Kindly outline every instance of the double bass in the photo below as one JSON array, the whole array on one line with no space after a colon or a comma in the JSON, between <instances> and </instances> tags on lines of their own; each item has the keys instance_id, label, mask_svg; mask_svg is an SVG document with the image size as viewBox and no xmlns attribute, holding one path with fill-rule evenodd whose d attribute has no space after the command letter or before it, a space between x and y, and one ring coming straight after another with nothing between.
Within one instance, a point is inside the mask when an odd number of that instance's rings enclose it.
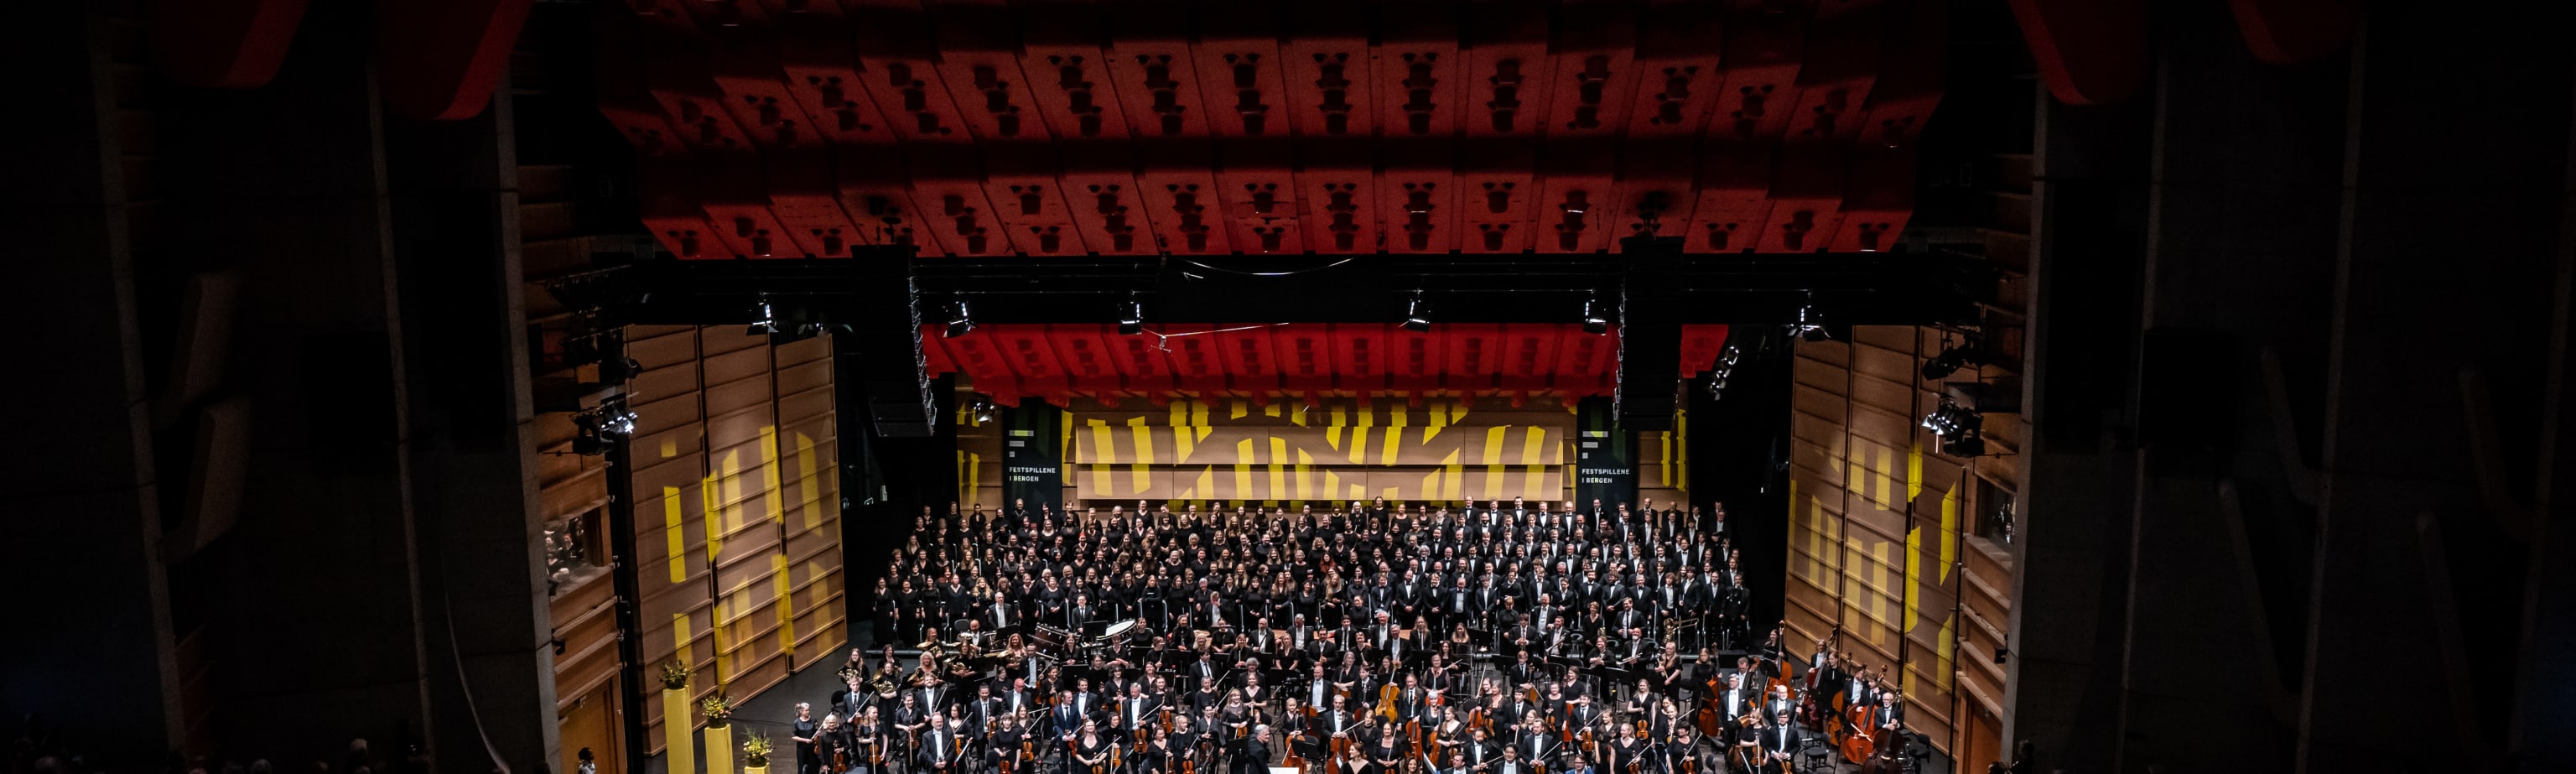
<instances>
[{"instance_id":1,"label":"double bass","mask_svg":"<svg viewBox=\"0 0 2576 774\"><path fill-rule=\"evenodd\" d=\"M1872 758L1875 751L1875 740L1869 732L1875 725L1877 706L1864 704L1855 706L1850 716L1851 728L1843 733L1837 745L1844 759L1856 765L1865 764Z\"/></svg>"}]
</instances>

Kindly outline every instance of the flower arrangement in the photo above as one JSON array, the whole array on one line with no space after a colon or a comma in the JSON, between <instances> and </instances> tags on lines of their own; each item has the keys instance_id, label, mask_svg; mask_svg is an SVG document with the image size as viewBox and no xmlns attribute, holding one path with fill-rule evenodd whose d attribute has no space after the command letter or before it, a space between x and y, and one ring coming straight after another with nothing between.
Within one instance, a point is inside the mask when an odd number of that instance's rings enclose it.
<instances>
[{"instance_id":1,"label":"flower arrangement","mask_svg":"<svg viewBox=\"0 0 2576 774\"><path fill-rule=\"evenodd\" d=\"M691 677L691 670L684 664L676 660L671 660L663 663L660 667L660 680L665 690L679 690L687 688Z\"/></svg>"},{"instance_id":2,"label":"flower arrangement","mask_svg":"<svg viewBox=\"0 0 2576 774\"><path fill-rule=\"evenodd\" d=\"M756 768L765 768L768 764L768 757L774 751L773 743L764 735L751 735L742 744L746 766Z\"/></svg>"},{"instance_id":3,"label":"flower arrangement","mask_svg":"<svg viewBox=\"0 0 2576 774\"><path fill-rule=\"evenodd\" d=\"M700 707L702 713L710 725L721 724L728 721L734 708L734 703L729 697L719 694L702 700Z\"/></svg>"}]
</instances>

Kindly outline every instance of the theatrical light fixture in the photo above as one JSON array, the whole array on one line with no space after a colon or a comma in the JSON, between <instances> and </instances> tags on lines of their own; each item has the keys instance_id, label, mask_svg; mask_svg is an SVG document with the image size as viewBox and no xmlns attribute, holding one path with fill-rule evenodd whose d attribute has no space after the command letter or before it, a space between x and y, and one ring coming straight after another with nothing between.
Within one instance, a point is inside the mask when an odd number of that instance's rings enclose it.
<instances>
[{"instance_id":1,"label":"theatrical light fixture","mask_svg":"<svg viewBox=\"0 0 2576 774\"><path fill-rule=\"evenodd\" d=\"M1972 343L1949 344L1945 337L1945 347L1934 357L1926 361L1922 366L1920 372L1924 379L1931 381L1941 380L1951 375L1967 365Z\"/></svg>"},{"instance_id":2,"label":"theatrical light fixture","mask_svg":"<svg viewBox=\"0 0 2576 774\"><path fill-rule=\"evenodd\" d=\"M1599 310L1600 302L1596 299L1586 299L1582 319L1583 329L1585 333L1597 335L1605 334L1608 329L1609 321Z\"/></svg>"},{"instance_id":3,"label":"theatrical light fixture","mask_svg":"<svg viewBox=\"0 0 2576 774\"><path fill-rule=\"evenodd\" d=\"M981 425L991 422L994 418L996 407L989 399L978 396L968 400L966 407L969 418L974 425Z\"/></svg>"},{"instance_id":4,"label":"theatrical light fixture","mask_svg":"<svg viewBox=\"0 0 2576 774\"><path fill-rule=\"evenodd\" d=\"M1142 331L1143 316L1141 301L1131 298L1120 305L1117 328L1119 335L1139 335Z\"/></svg>"},{"instance_id":5,"label":"theatrical light fixture","mask_svg":"<svg viewBox=\"0 0 2576 774\"><path fill-rule=\"evenodd\" d=\"M1740 351L1738 347L1729 343L1723 349L1711 371L1711 376L1706 386L1712 398L1720 398L1729 381L1732 368L1740 359Z\"/></svg>"},{"instance_id":6,"label":"theatrical light fixture","mask_svg":"<svg viewBox=\"0 0 2576 774\"><path fill-rule=\"evenodd\" d=\"M945 337L952 338L962 336L974 330L976 326L970 317L967 302L962 299L951 301L951 315L945 330Z\"/></svg>"},{"instance_id":7,"label":"theatrical light fixture","mask_svg":"<svg viewBox=\"0 0 2576 774\"><path fill-rule=\"evenodd\" d=\"M1820 325L1821 315L1814 310L1811 292L1805 305L1800 308L1798 322L1792 328L1792 333L1804 341L1817 342L1829 340L1831 335Z\"/></svg>"},{"instance_id":8,"label":"theatrical light fixture","mask_svg":"<svg viewBox=\"0 0 2576 774\"><path fill-rule=\"evenodd\" d=\"M1417 332L1428 332L1431 324L1427 315L1427 307L1420 290L1413 292L1408 304L1408 311L1401 325L1405 329Z\"/></svg>"},{"instance_id":9,"label":"theatrical light fixture","mask_svg":"<svg viewBox=\"0 0 2576 774\"><path fill-rule=\"evenodd\" d=\"M1924 416L1920 422L1920 426L1934 433L1940 440L1940 452L1953 456L1981 456L1984 451L1982 436L1982 415L1975 410L1963 407L1944 396L1936 410Z\"/></svg>"},{"instance_id":10,"label":"theatrical light fixture","mask_svg":"<svg viewBox=\"0 0 2576 774\"><path fill-rule=\"evenodd\" d=\"M746 335L765 335L777 333L778 329L772 305L764 296L755 307L759 317L747 328Z\"/></svg>"}]
</instances>

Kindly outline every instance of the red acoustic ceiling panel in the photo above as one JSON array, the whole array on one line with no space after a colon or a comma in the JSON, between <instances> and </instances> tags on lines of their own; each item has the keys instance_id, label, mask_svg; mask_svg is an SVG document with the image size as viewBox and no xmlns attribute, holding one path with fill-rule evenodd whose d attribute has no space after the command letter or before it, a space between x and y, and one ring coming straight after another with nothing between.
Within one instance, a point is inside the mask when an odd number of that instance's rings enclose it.
<instances>
[{"instance_id":1,"label":"red acoustic ceiling panel","mask_svg":"<svg viewBox=\"0 0 2576 774\"><path fill-rule=\"evenodd\" d=\"M1548 137L1574 138L1617 135L1624 129L1638 73L1634 63L1637 39L1634 7L1628 0L1567 1L1551 49L1555 85L1544 131Z\"/></svg>"},{"instance_id":2,"label":"red acoustic ceiling panel","mask_svg":"<svg viewBox=\"0 0 2576 774\"><path fill-rule=\"evenodd\" d=\"M771 210L785 229L785 234L806 257L849 257L851 246L866 243L839 203L832 151L816 144L805 148L776 150L768 155L767 182Z\"/></svg>"},{"instance_id":3,"label":"red acoustic ceiling panel","mask_svg":"<svg viewBox=\"0 0 2576 774\"><path fill-rule=\"evenodd\" d=\"M1458 230L1457 249L1470 254L1518 253L1531 248L1533 215L1538 211L1534 198L1542 192L1533 171L1536 148L1535 140L1513 137L1496 137L1462 141L1458 152L1460 172L1455 179Z\"/></svg>"},{"instance_id":4,"label":"red acoustic ceiling panel","mask_svg":"<svg viewBox=\"0 0 2576 774\"><path fill-rule=\"evenodd\" d=\"M1154 245L1154 235L1143 210L1143 198L1124 154L1096 148L1073 147L1068 149L1061 185L1071 215L1090 250L1107 254L1132 254Z\"/></svg>"},{"instance_id":5,"label":"red acoustic ceiling panel","mask_svg":"<svg viewBox=\"0 0 2576 774\"><path fill-rule=\"evenodd\" d=\"M1389 137L1453 137L1466 108L1461 97L1466 92L1461 74L1462 60L1457 19L1443 3L1391 3L1381 7L1382 42L1372 50L1373 81L1377 122Z\"/></svg>"},{"instance_id":6,"label":"red acoustic ceiling panel","mask_svg":"<svg viewBox=\"0 0 2576 774\"><path fill-rule=\"evenodd\" d=\"M1167 326L1159 330L1159 346L1164 349L1178 388L1184 392L1204 395L1224 393L1228 388L1227 375L1228 370L1216 331L1221 326L1200 324Z\"/></svg>"},{"instance_id":7,"label":"red acoustic ceiling panel","mask_svg":"<svg viewBox=\"0 0 2576 774\"><path fill-rule=\"evenodd\" d=\"M1377 212L1375 208L1376 181L1367 143L1346 138L1307 141L1302 167L1292 174L1298 189L1301 222L1306 232L1305 244L1310 251L1327 254L1373 252L1378 250Z\"/></svg>"},{"instance_id":8,"label":"red acoustic ceiling panel","mask_svg":"<svg viewBox=\"0 0 2576 774\"><path fill-rule=\"evenodd\" d=\"M1263 395L1278 391L1282 384L1279 364L1273 343L1273 328L1286 326L1254 325L1228 325L1215 334L1221 360L1228 373L1228 387L1234 391Z\"/></svg>"},{"instance_id":9,"label":"red acoustic ceiling panel","mask_svg":"<svg viewBox=\"0 0 2576 774\"><path fill-rule=\"evenodd\" d=\"M1297 185L1293 175L1292 150L1286 137L1222 140L1218 147L1225 162L1216 173L1216 196L1230 240L1240 252L1264 254L1305 253L1305 237L1298 219Z\"/></svg>"},{"instance_id":10,"label":"red acoustic ceiling panel","mask_svg":"<svg viewBox=\"0 0 2576 774\"><path fill-rule=\"evenodd\" d=\"M1292 130L1302 137L1368 137L1374 133L1368 6L1359 0L1327 0L1305 4L1289 23L1293 25L1291 37L1280 44L1281 67L1285 91L1279 98Z\"/></svg>"},{"instance_id":11,"label":"red acoustic ceiling panel","mask_svg":"<svg viewBox=\"0 0 2576 774\"><path fill-rule=\"evenodd\" d=\"M857 227L864 243L874 245L910 246L929 256L943 255L912 209L908 179L893 144L866 144L841 147L835 157L836 197L848 219Z\"/></svg>"},{"instance_id":12,"label":"red acoustic ceiling panel","mask_svg":"<svg viewBox=\"0 0 2576 774\"><path fill-rule=\"evenodd\" d=\"M1286 325L1266 328L1272 339L1271 352L1275 359L1281 387L1284 391L1305 395L1313 395L1338 389L1335 380L1333 325Z\"/></svg>"},{"instance_id":13,"label":"red acoustic ceiling panel","mask_svg":"<svg viewBox=\"0 0 2576 774\"><path fill-rule=\"evenodd\" d=\"M1541 392L1550 388L1549 378L1558 362L1556 356L1560 342L1569 336L1595 336L1581 332L1579 326L1570 332L1562 325L1516 324L1503 326L1499 339L1502 348L1497 361L1497 387L1518 394Z\"/></svg>"},{"instance_id":14,"label":"red acoustic ceiling panel","mask_svg":"<svg viewBox=\"0 0 2576 774\"><path fill-rule=\"evenodd\" d=\"M1379 248L1388 253L1446 253L1453 249L1452 243L1457 221L1454 144L1449 140L1390 139L1383 142L1387 149L1376 183L1378 217L1386 232Z\"/></svg>"},{"instance_id":15,"label":"red acoustic ceiling panel","mask_svg":"<svg viewBox=\"0 0 2576 774\"><path fill-rule=\"evenodd\" d=\"M1139 198L1162 252L1197 255L1225 254L1233 251L1222 223L1221 201L1212 172L1213 152L1204 140L1147 143L1140 155Z\"/></svg>"},{"instance_id":16,"label":"red acoustic ceiling panel","mask_svg":"<svg viewBox=\"0 0 2576 774\"><path fill-rule=\"evenodd\" d=\"M968 143L972 139L963 116L938 69L938 55L927 14L919 0L849 0L844 3L854 34L854 51L869 95L891 124L895 135L906 143Z\"/></svg>"},{"instance_id":17,"label":"red acoustic ceiling panel","mask_svg":"<svg viewBox=\"0 0 2576 774\"><path fill-rule=\"evenodd\" d=\"M1681 3L1651 6L1641 11L1634 65L1639 72L1634 101L1626 126L1630 137L1699 136L1724 75L1720 69L1723 38L1718 5L1710 3Z\"/></svg>"},{"instance_id":18,"label":"red acoustic ceiling panel","mask_svg":"<svg viewBox=\"0 0 2576 774\"><path fill-rule=\"evenodd\" d=\"M1529 0L1486 0L1472 4L1463 34L1468 41L1466 83L1465 132L1468 137L1538 135L1547 116L1555 80L1549 57L1551 4Z\"/></svg>"},{"instance_id":19,"label":"red acoustic ceiling panel","mask_svg":"<svg viewBox=\"0 0 2576 774\"><path fill-rule=\"evenodd\" d=\"M1018 36L1007 6L999 0L945 1L935 6L934 22L939 46L939 72L974 139L981 141L1043 141L1050 138L1046 123L1035 111L1021 66Z\"/></svg>"},{"instance_id":20,"label":"red acoustic ceiling panel","mask_svg":"<svg viewBox=\"0 0 2576 774\"><path fill-rule=\"evenodd\" d=\"M1399 392L1417 394L1442 389L1445 371L1444 346L1448 338L1445 332L1418 332L1395 325L1386 331L1383 340L1387 349L1384 359L1391 389Z\"/></svg>"},{"instance_id":21,"label":"red acoustic ceiling panel","mask_svg":"<svg viewBox=\"0 0 2576 774\"><path fill-rule=\"evenodd\" d=\"M1108 342L1104 338L1105 330L1097 325L1050 325L1046 334L1066 375L1068 391L1073 393L1115 396L1125 391L1125 386Z\"/></svg>"},{"instance_id":22,"label":"red acoustic ceiling panel","mask_svg":"<svg viewBox=\"0 0 2576 774\"><path fill-rule=\"evenodd\" d=\"M761 150L812 147L826 140L806 116L782 75L783 69L779 54L778 35L753 6L737 3L696 3L693 8L722 9L742 17L726 23L702 19L709 52L708 60L713 81L724 95L724 105L737 126L745 128L755 146Z\"/></svg>"},{"instance_id":23,"label":"red acoustic ceiling panel","mask_svg":"<svg viewBox=\"0 0 2576 774\"><path fill-rule=\"evenodd\" d=\"M691 160L685 156L648 156L639 160L638 171L640 220L662 245L674 255L684 259L731 258L731 251L717 239L715 227L695 197L698 188Z\"/></svg>"},{"instance_id":24,"label":"red acoustic ceiling panel","mask_svg":"<svg viewBox=\"0 0 2576 774\"><path fill-rule=\"evenodd\" d=\"M987 325L959 338L945 338L939 325L923 325L922 335L929 374L964 373L975 389L1011 406L1028 397L1059 402L1074 394L1109 401L1140 395L1158 403L1178 395L1249 397L1259 401L1282 395L1313 399L1328 394L1364 396L1505 395L1519 401L1533 396L1576 397L1609 394L1614 384L1619 341L1615 333L1591 334L1572 324L1449 324L1420 333L1385 324L1191 324L1154 327L1138 335L1118 335L1113 325ZM1681 353L1685 375L1704 370L1726 343L1726 325L1685 325Z\"/></svg>"},{"instance_id":25,"label":"red acoustic ceiling panel","mask_svg":"<svg viewBox=\"0 0 2576 774\"><path fill-rule=\"evenodd\" d=\"M629 0L600 24L600 111L645 157L692 156L700 169L649 179L688 190L644 193L666 247L692 258L725 259L757 253L840 257L857 245L913 246L922 255L1148 255L1611 252L1626 235L1682 236L1693 251L1813 251L1893 247L1914 203L1899 151L1909 152L1940 98L1944 0L1477 0L1472 2L1333 0L1287 5L1146 0ZM2073 31L2093 22L2052 10Z\"/></svg>"},{"instance_id":26,"label":"red acoustic ceiling panel","mask_svg":"<svg viewBox=\"0 0 2576 774\"><path fill-rule=\"evenodd\" d=\"M2151 66L2148 35L2151 25L2147 0L2009 0L2012 9L2042 80L2056 99L2075 105L2105 104L2124 100L2144 86Z\"/></svg>"},{"instance_id":27,"label":"red acoustic ceiling panel","mask_svg":"<svg viewBox=\"0 0 2576 774\"><path fill-rule=\"evenodd\" d=\"M999 255L1010 251L1009 239L1000 232L1000 224L982 186L981 164L973 147L964 144L936 143L907 148L903 151L910 177L912 198L921 225L926 227L945 253L952 255Z\"/></svg>"},{"instance_id":28,"label":"red acoustic ceiling panel","mask_svg":"<svg viewBox=\"0 0 2576 774\"><path fill-rule=\"evenodd\" d=\"M2353 0L2232 0L2229 4L2248 48L2259 60L2279 64L2297 64L2315 60L2339 50L2348 42L2358 25L2362 4Z\"/></svg>"},{"instance_id":29,"label":"red acoustic ceiling panel","mask_svg":"<svg viewBox=\"0 0 2576 774\"><path fill-rule=\"evenodd\" d=\"M1110 42L1108 47L1109 81L1125 113L1134 138L1207 137L1209 130L1190 45L1190 3L1172 0L1115 3L1105 7Z\"/></svg>"},{"instance_id":30,"label":"red acoustic ceiling panel","mask_svg":"<svg viewBox=\"0 0 2576 774\"><path fill-rule=\"evenodd\" d=\"M1272 22L1273 8L1249 3L1206 3L1197 8L1198 25L1191 48L1211 132L1219 137L1264 137L1289 135L1290 129L1282 103L1287 96L1281 70L1277 30Z\"/></svg>"},{"instance_id":31,"label":"red acoustic ceiling panel","mask_svg":"<svg viewBox=\"0 0 2576 774\"><path fill-rule=\"evenodd\" d=\"M700 203L710 220L716 224L718 241L737 258L800 258L802 251L788 236L788 230L772 210L769 190L755 158L737 159L727 153L698 156Z\"/></svg>"},{"instance_id":32,"label":"red acoustic ceiling panel","mask_svg":"<svg viewBox=\"0 0 2576 774\"><path fill-rule=\"evenodd\" d=\"M834 144L891 143L894 137L880 108L869 97L857 71L851 47L852 33L837 3L802 0L763 0L762 7L770 19L786 88L811 123L811 131Z\"/></svg>"},{"instance_id":33,"label":"red acoustic ceiling panel","mask_svg":"<svg viewBox=\"0 0 2576 774\"><path fill-rule=\"evenodd\" d=\"M1021 65L1029 104L1039 112L1054 137L1065 140L1120 139L1128 137L1128 124L1110 83L1110 69L1100 45L1099 13L1090 3L1073 0L1042 0L1013 4L1021 22Z\"/></svg>"},{"instance_id":34,"label":"red acoustic ceiling panel","mask_svg":"<svg viewBox=\"0 0 2576 774\"><path fill-rule=\"evenodd\" d=\"M1029 255L1080 255L1086 252L1080 228L1075 221L1070 204L1059 188L1058 167L1049 146L1032 142L986 144L985 191L995 207L999 222L1017 252Z\"/></svg>"}]
</instances>

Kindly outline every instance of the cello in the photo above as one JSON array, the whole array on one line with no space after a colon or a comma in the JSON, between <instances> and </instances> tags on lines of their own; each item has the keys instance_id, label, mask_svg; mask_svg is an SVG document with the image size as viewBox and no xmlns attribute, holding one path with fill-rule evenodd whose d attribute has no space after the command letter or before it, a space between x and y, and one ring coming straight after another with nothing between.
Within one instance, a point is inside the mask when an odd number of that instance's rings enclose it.
<instances>
[{"instance_id":1,"label":"cello","mask_svg":"<svg viewBox=\"0 0 2576 774\"><path fill-rule=\"evenodd\" d=\"M1856 705L1848 722L1852 724L1851 729L1841 734L1841 740L1836 744L1845 760L1857 765L1866 763L1872 758L1875 751L1875 742L1868 730L1873 724L1875 705Z\"/></svg>"}]
</instances>

